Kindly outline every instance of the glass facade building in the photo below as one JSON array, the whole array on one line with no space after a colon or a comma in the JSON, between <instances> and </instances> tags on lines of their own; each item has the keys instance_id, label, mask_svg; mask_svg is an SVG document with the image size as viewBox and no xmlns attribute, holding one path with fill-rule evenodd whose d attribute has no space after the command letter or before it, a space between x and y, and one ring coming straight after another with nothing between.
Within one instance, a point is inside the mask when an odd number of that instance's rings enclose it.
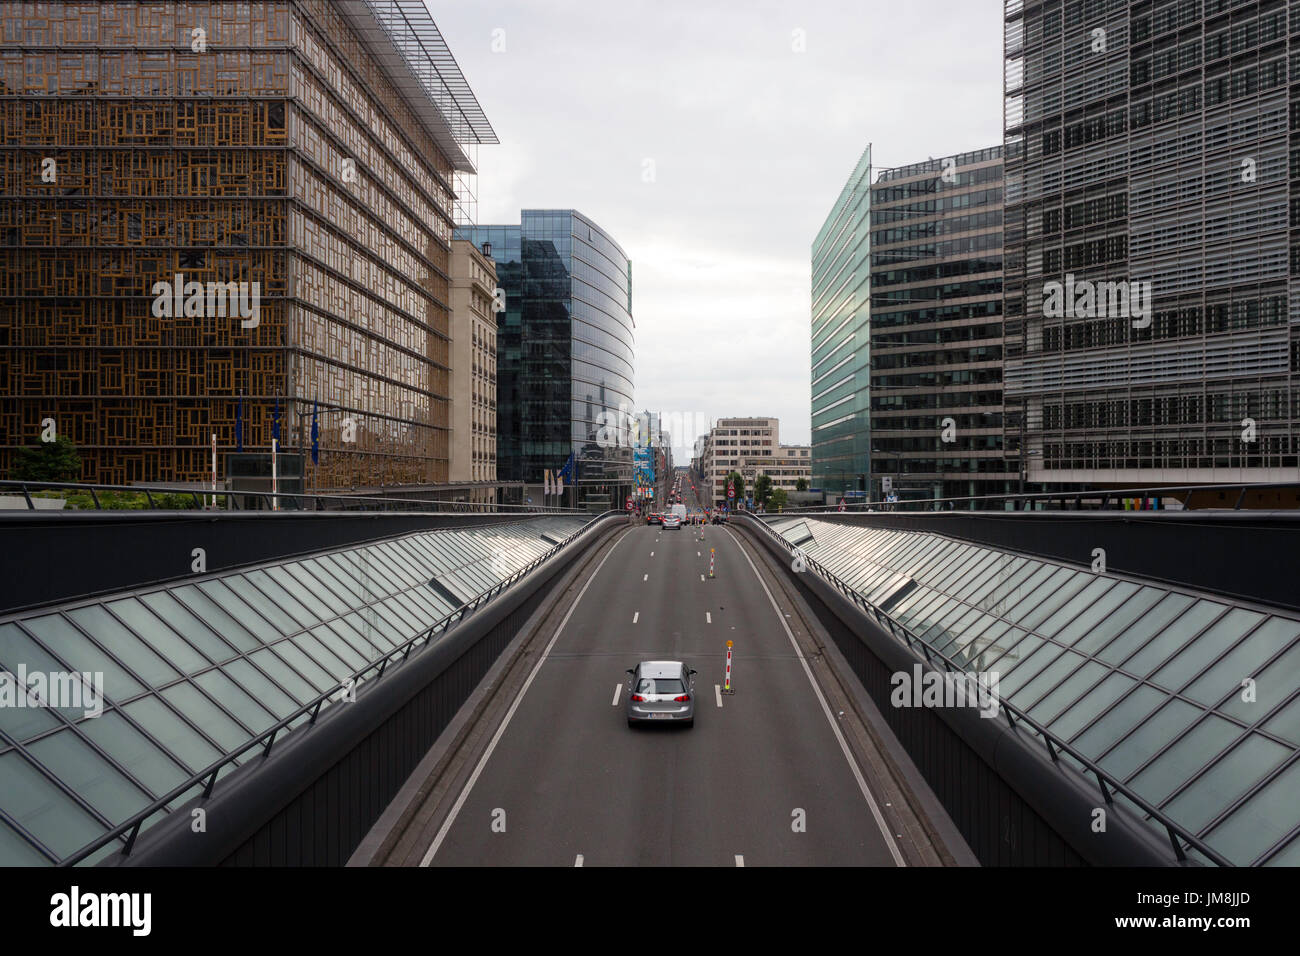
<instances>
[{"instance_id":1,"label":"glass facade building","mask_svg":"<svg viewBox=\"0 0 1300 956\"><path fill-rule=\"evenodd\" d=\"M871 192L871 350L870 416L872 496L884 498L883 477L890 476L899 499L975 496L1013 491L1003 448L1002 365L1002 150L999 146L878 172Z\"/></svg>"},{"instance_id":2,"label":"glass facade building","mask_svg":"<svg viewBox=\"0 0 1300 956\"><path fill-rule=\"evenodd\" d=\"M206 482L213 434L222 453L235 451L238 424L245 452L270 453L273 408L279 399L282 451L306 457L314 402L319 405L320 465L305 465L310 488L446 482L449 453L449 252L455 212L454 178L473 169L467 150L497 140L424 6L417 0L273 0L118 3L4 3L0 13L0 373L7 395L0 409L0 470L7 470L18 447L37 443L47 417L80 448L83 481ZM235 318L214 290L243 290L249 309ZM159 287L207 289L175 310Z\"/></svg>"},{"instance_id":3,"label":"glass facade building","mask_svg":"<svg viewBox=\"0 0 1300 956\"><path fill-rule=\"evenodd\" d=\"M1005 13L1006 400L1026 412L1031 480L1109 484L1295 481L1300 403L1300 312L1295 285L1300 266L1296 133L1300 108L1294 48L1300 29L1300 8L1294 3L1229 0L1150 0L1138 3L1006 0Z\"/></svg>"},{"instance_id":4,"label":"glass facade building","mask_svg":"<svg viewBox=\"0 0 1300 956\"><path fill-rule=\"evenodd\" d=\"M811 413L812 489L838 494L866 485L871 475L869 403L870 369L870 201L871 146L867 147L832 209L812 246L811 315Z\"/></svg>"},{"instance_id":5,"label":"glass facade building","mask_svg":"<svg viewBox=\"0 0 1300 956\"><path fill-rule=\"evenodd\" d=\"M573 454L575 468L565 482L578 506L620 507L633 486L633 462L629 428L633 417L634 331L630 259L608 233L575 210L522 210L520 225L485 225L457 230L457 236L470 239L494 258L506 308L497 314L497 475L502 480L542 483L546 470L558 471Z\"/></svg>"}]
</instances>

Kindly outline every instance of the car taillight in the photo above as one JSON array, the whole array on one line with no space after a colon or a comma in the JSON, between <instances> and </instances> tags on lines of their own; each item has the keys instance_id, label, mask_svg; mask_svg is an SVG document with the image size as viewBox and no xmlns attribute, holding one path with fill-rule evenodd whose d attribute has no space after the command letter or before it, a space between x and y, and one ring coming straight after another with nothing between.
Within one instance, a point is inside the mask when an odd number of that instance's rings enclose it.
<instances>
[{"instance_id":1,"label":"car taillight","mask_svg":"<svg viewBox=\"0 0 1300 956\"><path fill-rule=\"evenodd\" d=\"M689 702L691 698L689 695L683 695L673 698L677 702Z\"/></svg>"},{"instance_id":2,"label":"car taillight","mask_svg":"<svg viewBox=\"0 0 1300 956\"><path fill-rule=\"evenodd\" d=\"M645 698L641 695L633 694L631 700L635 702L644 702Z\"/></svg>"}]
</instances>

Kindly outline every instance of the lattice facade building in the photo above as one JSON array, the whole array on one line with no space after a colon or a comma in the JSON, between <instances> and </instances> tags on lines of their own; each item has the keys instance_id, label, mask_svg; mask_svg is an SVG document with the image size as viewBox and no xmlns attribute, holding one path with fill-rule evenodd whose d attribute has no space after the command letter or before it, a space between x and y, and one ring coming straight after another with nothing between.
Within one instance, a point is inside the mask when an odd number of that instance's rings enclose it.
<instances>
[{"instance_id":1,"label":"lattice facade building","mask_svg":"<svg viewBox=\"0 0 1300 956\"><path fill-rule=\"evenodd\" d=\"M1094 484L1295 481L1300 465L1300 304L1300 193L1300 2L1288 0L1005 0L1005 288L1007 448L1025 431L1031 481Z\"/></svg>"},{"instance_id":2,"label":"lattice facade building","mask_svg":"<svg viewBox=\"0 0 1300 956\"><path fill-rule=\"evenodd\" d=\"M467 150L496 139L420 0L254 0L240 4L158 0L124 3L77 2L0 3L0 385L0 471L7 472L16 448L37 443L44 418L76 442L83 461L82 480L120 483L207 481L213 433L221 453L235 451L239 430L245 452L269 452L275 400L281 408L281 448L288 456L309 455L313 406L318 407L319 465L305 464L310 489L448 480L450 261L455 176L474 171Z\"/></svg>"}]
</instances>

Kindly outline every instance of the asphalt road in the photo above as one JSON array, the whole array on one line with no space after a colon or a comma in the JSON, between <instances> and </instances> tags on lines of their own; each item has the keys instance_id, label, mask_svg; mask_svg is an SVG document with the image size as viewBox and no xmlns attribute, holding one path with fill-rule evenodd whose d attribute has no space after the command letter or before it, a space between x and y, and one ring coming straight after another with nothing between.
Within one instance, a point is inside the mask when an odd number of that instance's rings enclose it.
<instances>
[{"instance_id":1,"label":"asphalt road","mask_svg":"<svg viewBox=\"0 0 1300 956\"><path fill-rule=\"evenodd\" d=\"M895 865L895 857L778 614L731 531L717 526L670 531L642 525L622 536L598 565L541 665L447 818L424 858L427 865L575 865L658 865ZM697 669L695 726L629 728L624 717L629 667L644 659L680 659ZM734 641L733 696L720 695L727 639ZM715 579L708 578L710 549L716 549Z\"/></svg>"},{"instance_id":2,"label":"asphalt road","mask_svg":"<svg viewBox=\"0 0 1300 956\"><path fill-rule=\"evenodd\" d=\"M688 471L683 477L682 486L683 499L689 511L693 511L703 509L704 505L699 495L691 488L691 476ZM704 494L704 499L708 497L707 490L697 484L697 488Z\"/></svg>"}]
</instances>

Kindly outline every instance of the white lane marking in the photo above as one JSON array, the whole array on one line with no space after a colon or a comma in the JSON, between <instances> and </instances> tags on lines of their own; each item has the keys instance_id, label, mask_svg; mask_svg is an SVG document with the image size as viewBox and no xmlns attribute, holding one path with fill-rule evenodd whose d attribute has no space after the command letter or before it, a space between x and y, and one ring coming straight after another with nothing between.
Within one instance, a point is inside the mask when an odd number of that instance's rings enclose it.
<instances>
[{"instance_id":1,"label":"white lane marking","mask_svg":"<svg viewBox=\"0 0 1300 956\"><path fill-rule=\"evenodd\" d=\"M618 545L617 541L592 573L564 617L491 740L488 746L421 862L420 867L428 867L468 798L469 794L495 749L541 668L548 658L551 651L586 592Z\"/></svg>"},{"instance_id":2,"label":"white lane marking","mask_svg":"<svg viewBox=\"0 0 1300 956\"><path fill-rule=\"evenodd\" d=\"M706 623L712 624L711 617L711 612L706 612Z\"/></svg>"},{"instance_id":3,"label":"white lane marking","mask_svg":"<svg viewBox=\"0 0 1300 956\"><path fill-rule=\"evenodd\" d=\"M583 854L577 854L575 861L574 866L580 868L584 866L584 858Z\"/></svg>"},{"instance_id":4,"label":"white lane marking","mask_svg":"<svg viewBox=\"0 0 1300 956\"><path fill-rule=\"evenodd\" d=\"M715 684L715 696L717 707L721 708L723 705L721 698L721 687L719 684Z\"/></svg>"},{"instance_id":5,"label":"white lane marking","mask_svg":"<svg viewBox=\"0 0 1300 956\"><path fill-rule=\"evenodd\" d=\"M705 579L703 574L700 575L700 580L703 582Z\"/></svg>"},{"instance_id":6,"label":"white lane marking","mask_svg":"<svg viewBox=\"0 0 1300 956\"><path fill-rule=\"evenodd\" d=\"M653 550L650 554L651 557L654 557L655 553Z\"/></svg>"},{"instance_id":7,"label":"white lane marking","mask_svg":"<svg viewBox=\"0 0 1300 956\"><path fill-rule=\"evenodd\" d=\"M743 868L745 865L743 855L736 854L735 857L735 863L736 867Z\"/></svg>"},{"instance_id":8,"label":"white lane marking","mask_svg":"<svg viewBox=\"0 0 1300 956\"><path fill-rule=\"evenodd\" d=\"M638 623L639 615L639 611L635 612L634 613L633 622L631 623L635 624Z\"/></svg>"},{"instance_id":9,"label":"white lane marking","mask_svg":"<svg viewBox=\"0 0 1300 956\"><path fill-rule=\"evenodd\" d=\"M763 589L788 638L816 696L864 797L897 865L903 868L907 865L856 762L853 758L842 732L836 721L786 620L748 553L742 546L740 549Z\"/></svg>"},{"instance_id":10,"label":"white lane marking","mask_svg":"<svg viewBox=\"0 0 1300 956\"><path fill-rule=\"evenodd\" d=\"M617 706L621 691L622 685L621 683L616 685L615 691L613 697L612 706Z\"/></svg>"},{"instance_id":11,"label":"white lane marking","mask_svg":"<svg viewBox=\"0 0 1300 956\"><path fill-rule=\"evenodd\" d=\"M701 556L701 552L699 551L697 551L697 557L699 557Z\"/></svg>"},{"instance_id":12,"label":"white lane marking","mask_svg":"<svg viewBox=\"0 0 1300 956\"><path fill-rule=\"evenodd\" d=\"M648 573L646 573L643 577L643 581L648 581Z\"/></svg>"}]
</instances>

